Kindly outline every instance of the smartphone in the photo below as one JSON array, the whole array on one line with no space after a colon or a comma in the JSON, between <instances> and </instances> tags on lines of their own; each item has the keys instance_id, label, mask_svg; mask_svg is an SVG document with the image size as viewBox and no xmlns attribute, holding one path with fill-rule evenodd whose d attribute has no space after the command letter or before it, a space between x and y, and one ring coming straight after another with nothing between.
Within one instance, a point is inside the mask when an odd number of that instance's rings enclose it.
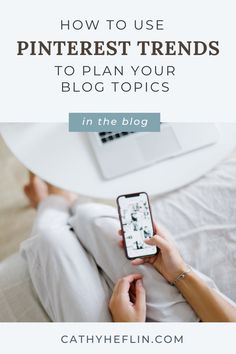
<instances>
[{"instance_id":1,"label":"smartphone","mask_svg":"<svg viewBox=\"0 0 236 354\"><path fill-rule=\"evenodd\" d=\"M158 247L154 246L147 245L144 241L154 236L154 229L152 216L149 199L147 193L143 192L139 193L130 194L122 195L118 196L117 201L118 210L124 242L125 247L126 255L128 259L132 259L156 255L159 251Z\"/></svg>"}]
</instances>

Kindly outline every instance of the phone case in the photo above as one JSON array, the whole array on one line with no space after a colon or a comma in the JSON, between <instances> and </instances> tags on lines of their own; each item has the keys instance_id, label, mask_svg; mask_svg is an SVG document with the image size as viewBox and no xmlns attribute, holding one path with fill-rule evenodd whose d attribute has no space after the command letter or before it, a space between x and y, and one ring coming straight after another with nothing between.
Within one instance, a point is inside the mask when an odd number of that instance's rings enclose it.
<instances>
[{"instance_id":1,"label":"phone case","mask_svg":"<svg viewBox=\"0 0 236 354\"><path fill-rule=\"evenodd\" d=\"M134 257L129 257L128 254L126 244L126 240L125 240L123 227L121 215L119 202L119 198L124 197L128 198L131 197L139 196L141 194L146 194L148 203L150 214L153 230L153 236L154 234L154 226L152 214L149 198L148 194L145 192L137 192L139 193L135 193L119 195L116 200L117 205L118 209L119 218L122 232L122 236L124 241L125 247L124 246L125 250L126 257L130 260L137 259L135 258L140 258L151 257L159 253L159 249L160 248L156 247L157 250L155 254L149 255L140 256Z\"/></svg>"}]
</instances>

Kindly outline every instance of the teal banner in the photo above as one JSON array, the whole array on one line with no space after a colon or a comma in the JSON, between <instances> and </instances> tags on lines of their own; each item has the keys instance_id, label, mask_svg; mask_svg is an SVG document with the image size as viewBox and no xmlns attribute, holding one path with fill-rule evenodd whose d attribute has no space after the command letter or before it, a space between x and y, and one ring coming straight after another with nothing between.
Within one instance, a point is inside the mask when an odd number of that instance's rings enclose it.
<instances>
[{"instance_id":1,"label":"teal banner","mask_svg":"<svg viewBox=\"0 0 236 354\"><path fill-rule=\"evenodd\" d=\"M160 132L160 113L69 113L69 131L72 132L133 132Z\"/></svg>"}]
</instances>

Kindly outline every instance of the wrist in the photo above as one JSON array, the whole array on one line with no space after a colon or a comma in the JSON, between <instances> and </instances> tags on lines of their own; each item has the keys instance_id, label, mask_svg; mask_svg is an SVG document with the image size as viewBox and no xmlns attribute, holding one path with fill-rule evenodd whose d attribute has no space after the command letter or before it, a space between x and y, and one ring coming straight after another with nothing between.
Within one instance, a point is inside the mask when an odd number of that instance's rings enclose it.
<instances>
[{"instance_id":1,"label":"wrist","mask_svg":"<svg viewBox=\"0 0 236 354\"><path fill-rule=\"evenodd\" d=\"M189 266L187 264L183 263L184 264L181 264L177 267L169 274L168 281L171 283L175 282L175 281L178 277L181 274L185 272L189 269Z\"/></svg>"},{"instance_id":2,"label":"wrist","mask_svg":"<svg viewBox=\"0 0 236 354\"><path fill-rule=\"evenodd\" d=\"M181 271L179 271L175 278L174 277L170 283L174 286L177 286L178 283L182 281L185 277L190 275L191 272L192 274L192 267L189 265L185 265L185 267L183 267Z\"/></svg>"}]
</instances>

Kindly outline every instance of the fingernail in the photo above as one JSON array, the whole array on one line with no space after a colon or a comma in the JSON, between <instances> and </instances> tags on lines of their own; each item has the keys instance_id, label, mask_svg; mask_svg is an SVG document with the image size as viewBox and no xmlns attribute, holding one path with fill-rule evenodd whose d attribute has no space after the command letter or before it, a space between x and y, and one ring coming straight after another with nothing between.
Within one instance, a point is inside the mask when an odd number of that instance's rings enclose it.
<instances>
[{"instance_id":1,"label":"fingernail","mask_svg":"<svg viewBox=\"0 0 236 354\"><path fill-rule=\"evenodd\" d=\"M136 285L142 287L143 285L142 280L140 279L138 279L136 283L138 284Z\"/></svg>"}]
</instances>

